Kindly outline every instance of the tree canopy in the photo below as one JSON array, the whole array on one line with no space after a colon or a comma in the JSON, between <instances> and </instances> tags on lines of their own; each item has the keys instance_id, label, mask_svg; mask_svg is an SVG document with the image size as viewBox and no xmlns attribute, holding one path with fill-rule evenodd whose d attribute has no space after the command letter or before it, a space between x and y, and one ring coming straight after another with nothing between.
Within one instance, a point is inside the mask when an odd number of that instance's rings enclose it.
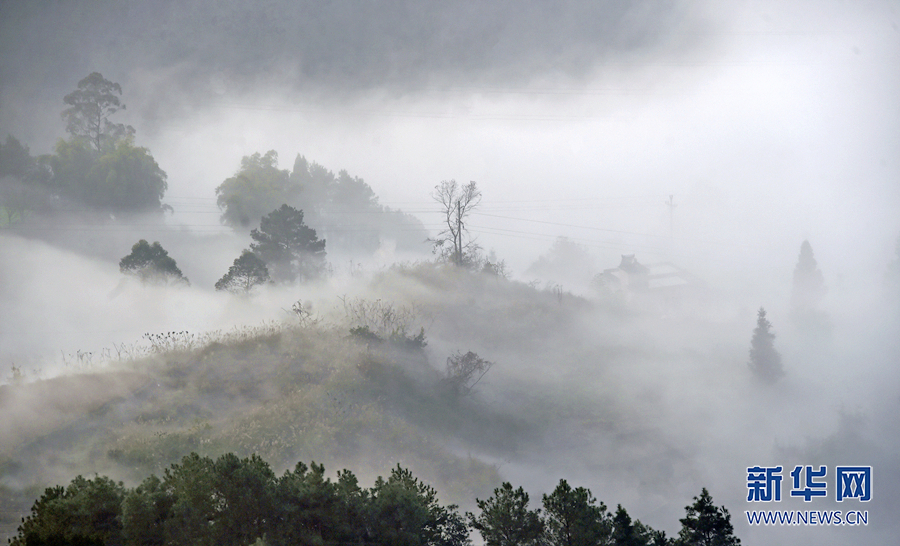
<instances>
[{"instance_id":1,"label":"tree canopy","mask_svg":"<svg viewBox=\"0 0 900 546\"><path fill-rule=\"evenodd\" d=\"M89 480L78 475L68 486L48 487L19 527L10 545L57 544L132 546L190 545L209 546L241 546L260 542L271 546L339 544L388 544L396 546L470 546L469 528L479 531L487 546L572 546L593 545L624 546L740 546L725 508L715 506L706 488L686 509L678 539L674 541L629 516L620 504L612 517L585 487L573 488L563 479L550 495L543 495L543 516L540 509L528 509L529 494L505 481L487 500L475 500L481 514L460 515L456 505L440 503L437 490L398 464L386 478L378 477L371 488L363 488L350 470L340 470L335 481L327 477L324 465L300 462L278 477L265 460L255 455L243 458L228 452L214 459L193 452L165 469L161 477L151 475L133 489L101 476Z\"/></svg>"},{"instance_id":2,"label":"tree canopy","mask_svg":"<svg viewBox=\"0 0 900 546\"><path fill-rule=\"evenodd\" d=\"M561 480L551 495L543 495L543 504L545 516L545 531L548 542L554 546L576 546L590 544L605 544L610 540L612 524L606 506L602 502L598 505L596 500L588 489L582 487L572 488L565 480Z\"/></svg>"},{"instance_id":3,"label":"tree canopy","mask_svg":"<svg viewBox=\"0 0 900 546\"><path fill-rule=\"evenodd\" d=\"M386 479L379 477L372 488L363 490L350 470L340 471L336 483L325 477L324 465L299 463L279 478L265 461L255 455L242 459L229 452L215 459L192 453L166 469L162 478L151 475L132 490L101 476L90 481L77 476L68 487L51 487L37 500L10 545L61 544L132 546L190 545L211 546L244 546L261 539L274 546L319 545L324 543L389 544L400 546L465 546L469 536L463 519L454 506L440 504L435 490L398 465Z\"/></svg>"},{"instance_id":4,"label":"tree canopy","mask_svg":"<svg viewBox=\"0 0 900 546\"><path fill-rule=\"evenodd\" d=\"M221 220L223 224L237 228L248 228L253 225L266 214L284 203L295 203L300 193L299 185L291 181L290 173L286 170L278 169L278 155L276 151L271 150L262 155L258 152L242 158L240 168L235 175L225 180L216 189L217 203L222 212Z\"/></svg>"},{"instance_id":5,"label":"tree canopy","mask_svg":"<svg viewBox=\"0 0 900 546\"><path fill-rule=\"evenodd\" d=\"M9 134L4 142L0 142L0 213L0 227L13 224L22 221L28 211L40 207L42 191L39 187L40 181L36 175L37 162L30 154L29 148Z\"/></svg>"},{"instance_id":6,"label":"tree canopy","mask_svg":"<svg viewBox=\"0 0 900 546\"><path fill-rule=\"evenodd\" d=\"M694 503L685 507L686 517L680 520L682 527L677 542L678 546L740 546L740 539L735 536L727 508L715 506L707 489L703 488L699 497L694 497Z\"/></svg>"},{"instance_id":7,"label":"tree canopy","mask_svg":"<svg viewBox=\"0 0 900 546\"><path fill-rule=\"evenodd\" d=\"M39 179L45 183L48 192L92 211L137 213L172 210L161 202L168 186L166 173L157 163L148 149L134 144L135 131L132 127L110 122L108 117L125 106L117 98L122 93L119 84L106 80L97 72L80 81L78 89L65 97L64 102L69 106L62 114L67 123L67 130L72 136L68 139L60 139L55 146L55 153L38 158Z\"/></svg>"},{"instance_id":8,"label":"tree canopy","mask_svg":"<svg viewBox=\"0 0 900 546\"><path fill-rule=\"evenodd\" d=\"M265 262L273 279L278 282L306 281L317 278L324 273L327 265L325 261L325 240L317 237L316 231L305 224L303 211L284 204L261 219L260 228L251 231L250 235L253 240L251 250Z\"/></svg>"},{"instance_id":9,"label":"tree canopy","mask_svg":"<svg viewBox=\"0 0 900 546\"><path fill-rule=\"evenodd\" d=\"M362 178L350 175L345 169L336 175L329 169L298 154L290 171L278 168L278 153L271 149L263 155L258 152L243 158L237 172L216 187L217 203L222 212L221 219L222 223L236 229L247 229L268 212L284 204L304 211L307 223L314 226L329 239L333 248L355 251L373 252L387 239L394 240L399 248L410 249L419 247L427 236L423 224L413 216L380 204L372 188Z\"/></svg>"},{"instance_id":10,"label":"tree canopy","mask_svg":"<svg viewBox=\"0 0 900 546\"><path fill-rule=\"evenodd\" d=\"M105 144L134 134L134 128L125 125L113 123L109 120L110 116L120 110L124 110L125 106L119 98L123 91L119 84L105 79L99 72L93 72L78 82L77 89L66 95L63 100L68 107L62 113L62 117L66 124L66 130L74 137L81 137L87 140L97 153L101 152Z\"/></svg>"},{"instance_id":11,"label":"tree canopy","mask_svg":"<svg viewBox=\"0 0 900 546\"><path fill-rule=\"evenodd\" d=\"M136 277L144 284L189 284L188 280L177 266L175 260L169 256L167 251L163 248L159 242L155 242L151 245L146 240L142 239L132 246L131 253L120 260L120 270L123 274Z\"/></svg>"},{"instance_id":12,"label":"tree canopy","mask_svg":"<svg viewBox=\"0 0 900 546\"><path fill-rule=\"evenodd\" d=\"M235 259L233 264L226 273L215 285L216 290L224 290L238 294L247 294L255 287L270 281L268 269L264 261L250 250L244 250L239 258Z\"/></svg>"},{"instance_id":13,"label":"tree canopy","mask_svg":"<svg viewBox=\"0 0 900 546\"><path fill-rule=\"evenodd\" d=\"M478 516L467 512L469 524L472 528L479 531L483 538L486 546L525 546L539 543L544 531L544 525L540 515L540 509L528 510L529 496L521 487L514 489L509 482L504 482L500 487L495 489L493 496L484 500L476 499L476 503L481 512Z\"/></svg>"}]
</instances>

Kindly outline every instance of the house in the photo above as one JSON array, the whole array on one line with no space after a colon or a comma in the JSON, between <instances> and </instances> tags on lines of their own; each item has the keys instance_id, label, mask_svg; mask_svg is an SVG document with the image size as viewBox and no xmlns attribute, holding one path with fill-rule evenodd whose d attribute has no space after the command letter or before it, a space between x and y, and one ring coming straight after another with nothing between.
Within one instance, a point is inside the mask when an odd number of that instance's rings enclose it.
<instances>
[{"instance_id":1,"label":"house","mask_svg":"<svg viewBox=\"0 0 900 546\"><path fill-rule=\"evenodd\" d=\"M629 299L637 295L641 295L663 304L666 308L680 307L685 299L692 299L699 294L700 281L683 269L669 262L663 262L645 265L638 262L634 254L621 256L621 261L618 267L605 270L595 277L594 283L603 290L622 294Z\"/></svg>"}]
</instances>

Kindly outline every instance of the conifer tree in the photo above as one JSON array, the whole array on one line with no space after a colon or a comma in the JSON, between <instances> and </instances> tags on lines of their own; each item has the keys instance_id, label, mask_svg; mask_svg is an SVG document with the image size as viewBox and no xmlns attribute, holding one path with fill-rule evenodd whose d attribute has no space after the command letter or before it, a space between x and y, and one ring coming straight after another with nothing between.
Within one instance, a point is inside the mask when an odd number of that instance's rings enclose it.
<instances>
[{"instance_id":1,"label":"conifer tree","mask_svg":"<svg viewBox=\"0 0 900 546\"><path fill-rule=\"evenodd\" d=\"M805 239L801 246L798 262L795 268L793 276L793 287L791 300L792 310L796 313L804 314L816 311L818 306L826 292L823 275L817 266L810 243Z\"/></svg>"},{"instance_id":2,"label":"conifer tree","mask_svg":"<svg viewBox=\"0 0 900 546\"><path fill-rule=\"evenodd\" d=\"M304 212L284 204L261 219L260 228L252 230L250 235L253 240L251 250L265 262L273 281L291 283L297 280L306 281L320 277L326 270L325 240L317 237L316 230L304 224Z\"/></svg>"},{"instance_id":3,"label":"conifer tree","mask_svg":"<svg viewBox=\"0 0 900 546\"><path fill-rule=\"evenodd\" d=\"M727 508L715 506L707 489L703 488L700 497L694 497L694 504L685 507L686 517L680 520L682 526L676 545L681 546L739 546L741 542L735 535Z\"/></svg>"},{"instance_id":4,"label":"conifer tree","mask_svg":"<svg viewBox=\"0 0 900 546\"><path fill-rule=\"evenodd\" d=\"M249 250L244 250L239 258L235 259L228 271L215 285L216 290L225 290L237 294L247 294L255 287L270 281L269 273L264 261Z\"/></svg>"},{"instance_id":5,"label":"conifer tree","mask_svg":"<svg viewBox=\"0 0 900 546\"><path fill-rule=\"evenodd\" d=\"M120 270L123 274L137 277L143 284L190 284L188 280L177 266L176 262L161 245L158 241L151 244L141 238L132 248L131 253L120 260Z\"/></svg>"},{"instance_id":6,"label":"conifer tree","mask_svg":"<svg viewBox=\"0 0 900 546\"><path fill-rule=\"evenodd\" d=\"M756 377L765 382L772 384L778 381L784 374L781 356L774 347L775 334L771 332L771 324L766 317L766 310L761 307L758 312L757 326L754 330L751 342L749 367Z\"/></svg>"}]
</instances>

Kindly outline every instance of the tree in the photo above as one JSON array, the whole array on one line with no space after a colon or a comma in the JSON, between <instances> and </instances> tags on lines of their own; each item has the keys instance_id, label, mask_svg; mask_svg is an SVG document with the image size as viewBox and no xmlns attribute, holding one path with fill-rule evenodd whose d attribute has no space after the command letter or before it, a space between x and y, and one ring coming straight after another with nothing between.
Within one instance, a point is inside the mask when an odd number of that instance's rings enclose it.
<instances>
[{"instance_id":1,"label":"tree","mask_svg":"<svg viewBox=\"0 0 900 546\"><path fill-rule=\"evenodd\" d=\"M489 371L494 363L480 357L477 353L469 351L465 354L459 353L449 356L446 361L446 376L442 381L453 398L469 394L482 377Z\"/></svg>"},{"instance_id":2,"label":"tree","mask_svg":"<svg viewBox=\"0 0 900 546\"><path fill-rule=\"evenodd\" d=\"M285 473L277 482L275 493L275 501L277 508L269 537L277 544L290 544L311 545L326 542L341 542L356 543L362 541L364 530L359 523L363 509L354 506L355 510L350 507L351 502L349 498L341 498L344 492L350 497L361 492L353 477L353 491L345 490L325 477L325 465L318 465L313 461L309 467L300 461L294 469Z\"/></svg>"},{"instance_id":3,"label":"tree","mask_svg":"<svg viewBox=\"0 0 900 546\"><path fill-rule=\"evenodd\" d=\"M442 223L446 226L432 242L434 252L439 254L441 258L457 266L466 266L473 262L479 247L470 236L466 223L468 217L481 201L481 194L474 180L462 187L454 180L442 182L435 186L432 196L435 201L439 203L443 219Z\"/></svg>"},{"instance_id":4,"label":"tree","mask_svg":"<svg viewBox=\"0 0 900 546\"><path fill-rule=\"evenodd\" d=\"M325 240L318 239L315 230L307 226L303 220L303 211L284 204L261 219L260 228L252 230L250 236L255 241L251 245L251 250L265 262L273 279L279 282L292 282L298 279L302 281L314 279L322 275L326 268L325 255Z\"/></svg>"},{"instance_id":5,"label":"tree","mask_svg":"<svg viewBox=\"0 0 900 546\"><path fill-rule=\"evenodd\" d=\"M54 154L42 159L50 169L51 176L50 185L58 194L95 209L119 212L160 212L172 209L160 202L167 188L167 174L159 166L147 148L135 146L130 136L105 147L103 153L96 153L83 139L59 140Z\"/></svg>"},{"instance_id":6,"label":"tree","mask_svg":"<svg viewBox=\"0 0 900 546\"><path fill-rule=\"evenodd\" d=\"M137 546L162 546L166 543L165 524L173 505L174 499L170 491L163 487L163 483L156 475L151 475L133 490L127 492L122 503L122 515L123 537L126 544Z\"/></svg>"},{"instance_id":7,"label":"tree","mask_svg":"<svg viewBox=\"0 0 900 546\"><path fill-rule=\"evenodd\" d=\"M27 211L37 206L39 193L36 188L33 174L36 164L28 149L12 136L8 135L5 142L0 142L0 209L6 218L0 217L0 226L9 225L23 220Z\"/></svg>"},{"instance_id":8,"label":"tree","mask_svg":"<svg viewBox=\"0 0 900 546\"><path fill-rule=\"evenodd\" d=\"M69 107L63 111L62 116L72 137L57 143L55 153L41 161L50 172L50 186L62 196L99 210L122 212L161 212L172 208L161 204L161 200L167 188L167 175L159 166L148 149L134 145L135 128L110 122L109 117L126 106L119 100L122 90L119 84L105 79L101 74L95 72L80 81L77 89L63 98Z\"/></svg>"},{"instance_id":9,"label":"tree","mask_svg":"<svg viewBox=\"0 0 900 546\"><path fill-rule=\"evenodd\" d=\"M509 482L504 482L500 487L495 489L493 496L485 500L476 499L476 503L481 512L477 517L471 513L467 513L469 526L479 531L487 546L526 546L532 544L538 544L543 534L543 523L540 516L540 510L528 510L529 495L520 487L514 490Z\"/></svg>"},{"instance_id":10,"label":"tree","mask_svg":"<svg viewBox=\"0 0 900 546\"><path fill-rule=\"evenodd\" d=\"M121 259L119 266L123 274L136 277L146 284L159 284L178 283L189 284L188 280L177 266L175 260L169 256L167 251L157 241L151 245L145 240L141 239L133 246L130 254Z\"/></svg>"},{"instance_id":11,"label":"tree","mask_svg":"<svg viewBox=\"0 0 900 546\"><path fill-rule=\"evenodd\" d=\"M610 538L612 525L604 503L596 504L596 500L588 489L580 487L572 489L566 481L561 479L558 485L550 495L543 495L543 504L545 516L544 523L547 542L554 546L573 546L606 544Z\"/></svg>"},{"instance_id":12,"label":"tree","mask_svg":"<svg viewBox=\"0 0 900 546\"><path fill-rule=\"evenodd\" d=\"M123 485L101 476L91 480L78 476L66 487L57 486L47 489L31 508L31 514L23 520L16 537L11 540L11 546L26 546L42 544L70 544L82 546L122 545L121 505L124 494Z\"/></svg>"},{"instance_id":13,"label":"tree","mask_svg":"<svg viewBox=\"0 0 900 546\"><path fill-rule=\"evenodd\" d=\"M160 202L167 188L167 174L159 166L147 148L135 146L131 138L126 138L118 141L96 160L89 173L90 186L82 202L102 209L127 212L159 212L172 209Z\"/></svg>"},{"instance_id":14,"label":"tree","mask_svg":"<svg viewBox=\"0 0 900 546\"><path fill-rule=\"evenodd\" d=\"M381 226L388 217L384 215L384 208L378 203L378 199L371 187L362 178L350 176L346 170L341 170L331 185L328 197L327 207L322 211L323 219L327 219L327 223L330 227L329 238L332 242L333 248L360 250L371 252L377 250L381 242Z\"/></svg>"},{"instance_id":15,"label":"tree","mask_svg":"<svg viewBox=\"0 0 900 546\"><path fill-rule=\"evenodd\" d=\"M214 523L210 531L212 543L218 546L241 546L252 543L256 539L265 535L271 522L271 516L275 510L274 494L276 478L268 463L255 454L242 459L231 453L226 453L217 458L212 466L213 481L211 495L216 502Z\"/></svg>"},{"instance_id":16,"label":"tree","mask_svg":"<svg viewBox=\"0 0 900 546\"><path fill-rule=\"evenodd\" d=\"M126 108L117 95L122 95L122 89L119 84L105 79L100 73L94 72L78 82L77 89L64 97L64 103L69 106L62 113L62 117L66 124L66 130L74 137L81 137L87 139L97 152L101 151L106 140L114 140L134 134L133 127L111 123L108 118L118 111Z\"/></svg>"},{"instance_id":17,"label":"tree","mask_svg":"<svg viewBox=\"0 0 900 546\"><path fill-rule=\"evenodd\" d=\"M754 330L751 342L749 367L756 377L767 383L772 384L778 381L784 374L781 357L775 348L773 343L775 336L771 331L771 323L767 320L765 308L760 308L758 312L757 326Z\"/></svg>"},{"instance_id":18,"label":"tree","mask_svg":"<svg viewBox=\"0 0 900 546\"><path fill-rule=\"evenodd\" d=\"M646 542L642 538L636 525L632 521L632 519L625 508L618 504L615 515L611 519L611 537L613 546L646 546Z\"/></svg>"},{"instance_id":19,"label":"tree","mask_svg":"<svg viewBox=\"0 0 900 546\"><path fill-rule=\"evenodd\" d=\"M268 212L276 208L283 203L295 203L300 196L300 185L293 181L288 171L278 169L278 155L275 150L271 150L262 155L258 152L242 158L240 168L234 176L227 179L216 188L217 204L222 211L221 222L233 228L247 228Z\"/></svg>"},{"instance_id":20,"label":"tree","mask_svg":"<svg viewBox=\"0 0 900 546\"><path fill-rule=\"evenodd\" d=\"M686 517L680 520L682 526L676 545L681 546L740 546L740 539L735 536L727 508L715 506L707 489L703 488L700 497L694 497L694 504L685 507Z\"/></svg>"},{"instance_id":21,"label":"tree","mask_svg":"<svg viewBox=\"0 0 900 546\"><path fill-rule=\"evenodd\" d=\"M801 245L798 261L793 274L793 287L791 301L793 311L801 314L815 312L819 304L827 291L825 287L823 275L817 266L810 243L805 239Z\"/></svg>"},{"instance_id":22,"label":"tree","mask_svg":"<svg viewBox=\"0 0 900 546\"><path fill-rule=\"evenodd\" d=\"M446 546L462 546L468 542L467 531L463 520L456 511L456 505L443 506L439 504L436 490L415 478L409 470L401 468L398 464L386 481L379 476L370 493L370 510L369 514L370 532L369 541L378 544L389 544L397 546L416 546L423 545Z\"/></svg>"},{"instance_id":23,"label":"tree","mask_svg":"<svg viewBox=\"0 0 900 546\"><path fill-rule=\"evenodd\" d=\"M237 294L241 293L247 294L256 286L270 282L269 272L264 261L250 250L244 250L239 258L235 259L228 271L215 285L216 290L225 290Z\"/></svg>"},{"instance_id":24,"label":"tree","mask_svg":"<svg viewBox=\"0 0 900 546\"><path fill-rule=\"evenodd\" d=\"M207 457L202 457L195 452L183 457L180 463L173 464L165 470L161 485L173 501L164 524L167 544L170 538L178 537L176 544L192 544L200 546L212 546L210 526L215 521L219 501L213 493L216 479L213 461Z\"/></svg>"}]
</instances>

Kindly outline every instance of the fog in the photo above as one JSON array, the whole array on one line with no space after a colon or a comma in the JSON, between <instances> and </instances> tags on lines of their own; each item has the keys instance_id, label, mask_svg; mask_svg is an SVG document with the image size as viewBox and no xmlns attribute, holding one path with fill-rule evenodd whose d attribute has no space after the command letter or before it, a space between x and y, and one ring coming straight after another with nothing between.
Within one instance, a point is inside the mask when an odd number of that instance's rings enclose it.
<instances>
[{"instance_id":1,"label":"fog","mask_svg":"<svg viewBox=\"0 0 900 546\"><path fill-rule=\"evenodd\" d=\"M84 394L104 390L126 399L161 363L130 370L115 358L122 350L144 351L147 333L187 331L199 335L294 320L291 305L299 301L322 321L322 339L351 326L345 303L357 297L417 310L410 326L426 328L426 359L438 374L448 354L471 349L496 363L473 395L472 408L491 417L483 430L429 437L441 450L495 467L498 476L530 491L534 502L561 478L589 488L601 500L673 536L685 506L704 486L728 511L744 544L887 544L897 532L896 470L900 315L887 281L900 232L900 13L893 2L585 2L541 3L401 2L184 2L0 3L0 137L15 136L37 157L65 135L62 98L93 70L122 85L125 109L117 114L168 175L167 214L102 221L75 214L0 227L0 377L20 368L31 391L10 383L0 403L11 416L0 433L0 456L18 462L71 424L59 415L101 403ZM242 156L277 151L280 169L291 169L296 155L366 180L382 204L418 217L432 238L443 228L432 190L441 180L476 181L484 197L466 225L483 251L505 261L512 275L506 282L415 268L435 259L427 242L411 249L385 238L374 252L327 246L332 275L315 283L267 287L245 299L212 288L251 238L222 224L215 189L240 169ZM784 500L780 506L746 502L748 466L873 465L873 500L867 504ZM690 278L693 291L673 301L602 290L595 277L619 265L624 254L643 264L670 263ZM115 464L80 453L50 457L51 445L28 467L0 478L0 485L15 489L63 483L77 473L110 472L134 480ZM118 262L138 239L160 242L191 282L189 287L147 287L119 273ZM825 319L814 327L799 325L791 313L792 277L802 241L809 240L828 290L818 307ZM745 509L869 509L870 524L858 527L749 526ZM773 386L757 383L746 365L758 308L767 309L787 375ZM388 464L380 471L364 452L325 464L332 470L353 464L369 477L397 462L375 445ZM69 393L51 393L57 413L41 406L53 377L77 375L81 383ZM298 448L285 453L320 459L325 454ZM520 427L498 432L512 415ZM428 475L428 462L412 459Z\"/></svg>"}]
</instances>

